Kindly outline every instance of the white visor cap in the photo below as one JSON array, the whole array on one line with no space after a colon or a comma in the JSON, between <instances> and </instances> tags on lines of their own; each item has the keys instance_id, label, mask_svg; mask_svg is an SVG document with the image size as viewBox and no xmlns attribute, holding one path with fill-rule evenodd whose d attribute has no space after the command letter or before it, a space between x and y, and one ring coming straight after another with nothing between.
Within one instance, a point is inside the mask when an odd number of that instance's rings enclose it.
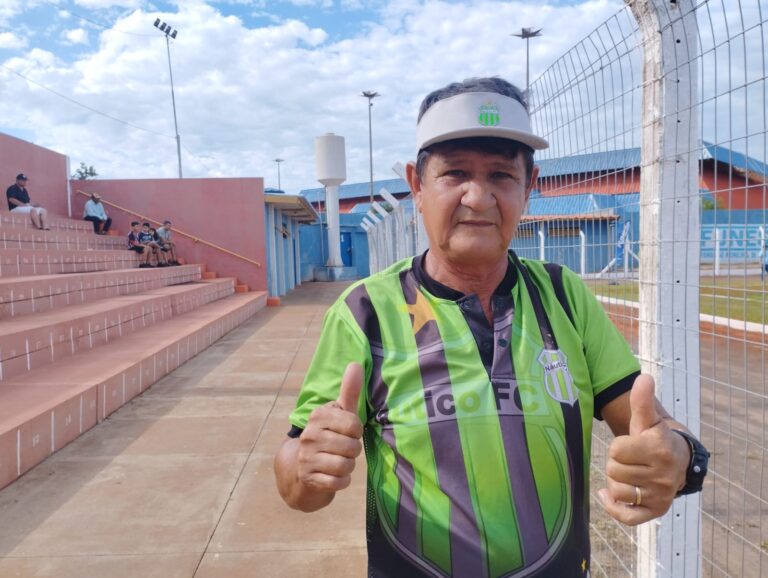
<instances>
[{"instance_id":1,"label":"white visor cap","mask_svg":"<svg viewBox=\"0 0 768 578\"><path fill-rule=\"evenodd\" d=\"M417 126L417 151L436 143L467 137L495 137L518 141L536 150L546 149L549 145L546 140L533 134L531 128L528 114L522 104L513 98L492 92L466 92L437 101L425 112Z\"/></svg>"}]
</instances>

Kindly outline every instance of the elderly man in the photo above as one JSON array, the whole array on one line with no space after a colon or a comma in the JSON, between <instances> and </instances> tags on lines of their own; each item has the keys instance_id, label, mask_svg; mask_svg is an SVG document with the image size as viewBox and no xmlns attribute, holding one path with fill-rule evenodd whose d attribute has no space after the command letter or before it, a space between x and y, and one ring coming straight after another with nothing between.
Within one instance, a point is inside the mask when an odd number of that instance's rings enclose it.
<instances>
[{"instance_id":1,"label":"elderly man","mask_svg":"<svg viewBox=\"0 0 768 578\"><path fill-rule=\"evenodd\" d=\"M589 524L589 470L592 418L605 419L615 435L607 468L608 485L599 492L604 508L618 520L632 526L664 514L676 495L700 490L706 466L707 451L655 401L653 378L641 374L629 347L578 277L568 271L518 257L507 249L538 175L532 152L548 144L532 133L522 92L500 78L470 79L430 93L421 105L417 129L417 161L407 166L407 178L430 241L429 250L351 286L328 311L319 344L290 420L293 426L274 460L278 489L289 506L308 512L324 507L348 485L364 439L368 469L368 541L370 577L414 577L587 576L590 564Z\"/></svg>"},{"instance_id":2,"label":"elderly man","mask_svg":"<svg viewBox=\"0 0 768 578\"><path fill-rule=\"evenodd\" d=\"M47 223L47 210L31 203L30 197L26 186L29 179L25 174L21 173L17 175L15 184L10 186L6 192L9 210L15 213L24 213L29 214L32 224L37 228L41 230L49 230Z\"/></svg>"},{"instance_id":3,"label":"elderly man","mask_svg":"<svg viewBox=\"0 0 768 578\"><path fill-rule=\"evenodd\" d=\"M99 235L106 235L111 227L112 219L108 217L99 193L90 193L90 198L85 204L84 208L83 219L92 222L95 233Z\"/></svg>"}]
</instances>

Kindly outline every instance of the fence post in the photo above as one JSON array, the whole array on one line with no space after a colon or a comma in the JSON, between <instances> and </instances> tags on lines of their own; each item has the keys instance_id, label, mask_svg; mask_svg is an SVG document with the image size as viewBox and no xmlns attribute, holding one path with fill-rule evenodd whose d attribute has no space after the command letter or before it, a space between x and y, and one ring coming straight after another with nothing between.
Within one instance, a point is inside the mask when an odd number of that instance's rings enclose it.
<instances>
[{"instance_id":1,"label":"fence post","mask_svg":"<svg viewBox=\"0 0 768 578\"><path fill-rule=\"evenodd\" d=\"M544 262L545 259L545 235L542 229L540 227L538 231L539 241L539 259Z\"/></svg>"},{"instance_id":2,"label":"fence post","mask_svg":"<svg viewBox=\"0 0 768 578\"><path fill-rule=\"evenodd\" d=\"M579 231L580 243L580 274L583 278L586 272L586 234L581 230Z\"/></svg>"},{"instance_id":3,"label":"fence post","mask_svg":"<svg viewBox=\"0 0 768 578\"><path fill-rule=\"evenodd\" d=\"M625 0L637 19L642 37L643 59L643 83L640 209L642 251L640 265L639 349L643 370L653 374L657 385L657 395L668 410L698 436L700 407L699 332L700 239L698 173L697 51L698 33L693 0ZM701 565L700 494L677 499L668 513L657 521L638 527L637 566L636 576L643 578L659 576L700 576Z\"/></svg>"}]
</instances>

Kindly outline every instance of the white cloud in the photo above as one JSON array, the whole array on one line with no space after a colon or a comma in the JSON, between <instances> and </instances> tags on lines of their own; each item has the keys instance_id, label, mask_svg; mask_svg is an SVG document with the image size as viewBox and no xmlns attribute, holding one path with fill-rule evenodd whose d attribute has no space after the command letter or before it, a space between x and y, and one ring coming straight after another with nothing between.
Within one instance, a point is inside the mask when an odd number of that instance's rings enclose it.
<instances>
[{"instance_id":1,"label":"white cloud","mask_svg":"<svg viewBox=\"0 0 768 578\"><path fill-rule=\"evenodd\" d=\"M145 3L141 0L75 0L74 5L89 9L96 9L96 10L116 7L125 8L140 8Z\"/></svg>"},{"instance_id":2,"label":"white cloud","mask_svg":"<svg viewBox=\"0 0 768 578\"><path fill-rule=\"evenodd\" d=\"M7 82L9 73L0 68L0 84L8 84L0 114L0 127L13 135L14 128L35 127L37 143L68 153L75 167L81 160L96 167L102 177L170 177L176 174L176 152L165 41L159 32L154 38L134 34L152 34L154 17L160 16L179 30L179 37L170 44L185 176L264 176L266 186L276 186L275 157L285 158L281 171L283 188L291 192L318 185L314 178L314 137L330 131L346 137L348 182L368 181L368 102L359 95L364 89L381 92L373 107L374 178L392 178L391 165L413 157L415 118L419 102L426 93L449 82L471 76L498 75L523 85L525 72L523 44L509 33L523 26L544 26L544 36L531 45L532 77L622 6L621 0L599 0L576 6L544 6L532 3L479 0L469 2L394 0L386 5L379 20L365 25L355 37L331 43L329 32L292 19L252 29L236 16L225 16L203 0L179 1L177 14L134 11L113 23L116 30L106 30L90 40L93 49L69 63L37 49L13 60L14 69L93 108L165 136L137 130L88 111L25 82ZM114 5L118 2L79 0L78 5Z\"/></svg>"},{"instance_id":3,"label":"white cloud","mask_svg":"<svg viewBox=\"0 0 768 578\"><path fill-rule=\"evenodd\" d=\"M26 9L30 7L26 0L0 0L0 21L4 21L9 20Z\"/></svg>"},{"instance_id":4,"label":"white cloud","mask_svg":"<svg viewBox=\"0 0 768 578\"><path fill-rule=\"evenodd\" d=\"M78 28L76 29L66 30L61 33L61 36L64 41L69 44L88 44L89 39L88 36L88 32L82 28Z\"/></svg>"},{"instance_id":5,"label":"white cloud","mask_svg":"<svg viewBox=\"0 0 768 578\"><path fill-rule=\"evenodd\" d=\"M0 32L0 49L22 49L26 48L27 42L25 38L22 38L15 34L11 32Z\"/></svg>"}]
</instances>

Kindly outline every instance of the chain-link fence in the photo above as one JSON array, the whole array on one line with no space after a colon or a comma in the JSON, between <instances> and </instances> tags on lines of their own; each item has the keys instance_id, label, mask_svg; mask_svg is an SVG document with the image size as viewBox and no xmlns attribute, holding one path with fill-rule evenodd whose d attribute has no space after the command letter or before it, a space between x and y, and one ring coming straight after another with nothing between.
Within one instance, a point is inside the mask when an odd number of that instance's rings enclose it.
<instances>
[{"instance_id":1,"label":"chain-link fence","mask_svg":"<svg viewBox=\"0 0 768 578\"><path fill-rule=\"evenodd\" d=\"M512 246L522 256L561 262L584 276L657 383L657 394L667 409L699 435L712 453L704 494L678 499L665 517L636 529L625 527L604 514L595 492L605 485L604 466L612 435L605 425L596 425L592 447L592 576L768 576L768 414L766 370L766 231L768 199L766 156L768 149L768 7L763 0L643 0L629 4L556 61L532 84L529 98L535 131L549 140L550 148L536 158L541 170L539 183ZM397 218L369 224L373 273L400 257L422 250L427 242L416 213L401 206Z\"/></svg>"}]
</instances>

